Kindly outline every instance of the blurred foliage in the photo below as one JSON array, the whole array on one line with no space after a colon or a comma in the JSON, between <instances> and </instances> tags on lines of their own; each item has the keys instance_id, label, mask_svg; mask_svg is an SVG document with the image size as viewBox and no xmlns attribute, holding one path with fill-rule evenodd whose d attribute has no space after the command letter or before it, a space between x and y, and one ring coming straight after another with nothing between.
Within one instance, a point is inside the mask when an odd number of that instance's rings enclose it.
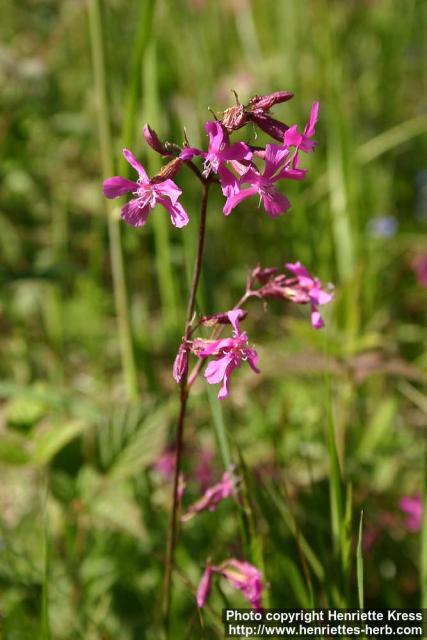
<instances>
[{"instance_id":1,"label":"blurred foliage","mask_svg":"<svg viewBox=\"0 0 427 640\"><path fill-rule=\"evenodd\" d=\"M313 3L296 0L157 0L143 59L131 64L144 4L107 0L101 3L115 163L119 163L126 98L130 84L138 88L134 151L154 172L157 167L142 139L142 124L148 119L163 138L181 142L185 125L191 144L202 145L208 106L219 112L233 103L232 88L244 103L250 96L288 88L295 92L294 100L275 109L277 118L304 125L314 98L321 102L317 153L307 158L308 181L289 185L292 213L273 221L247 203L225 220L220 196L210 201L207 243L199 307L205 314L227 309L241 296L248 267L302 260L313 273L336 284L336 299L323 332L312 332L305 309L251 303L248 330L260 353L261 377L242 370L233 378L233 395L219 407L201 380L194 386L185 438L186 504L201 494L195 477L198 461L209 451L214 459L206 470L214 483L223 471L224 441L244 480L244 505L230 500L183 526L178 547L173 614L173 638L222 637L220 611L224 602L244 607L242 597L223 586L213 591L208 607L199 615L193 595L208 555L216 563L231 555L263 562L270 606L357 605L356 553L361 509L365 533L375 531L376 542L363 553L365 606L416 606L427 586L419 580L419 536L408 532L397 506L400 495L420 492L427 419L426 293L410 268L415 255L427 250L426 2L411 0L319 0ZM121 370L104 203L88 18L85 2L73 0L3 0L0 57L2 159L0 201L0 623L6 640L51 638L125 639L161 638L160 602L170 485L153 464L173 439L178 397L170 370L182 330L188 281L195 250L199 188L188 171L177 177L192 221L184 231L163 226L160 209L142 231L121 227L134 346L139 374L140 401L127 403ZM392 215L397 229L386 236L375 232L375 220ZM240 132L243 139L255 136L250 129ZM338 513L337 532L330 515Z\"/></svg>"}]
</instances>

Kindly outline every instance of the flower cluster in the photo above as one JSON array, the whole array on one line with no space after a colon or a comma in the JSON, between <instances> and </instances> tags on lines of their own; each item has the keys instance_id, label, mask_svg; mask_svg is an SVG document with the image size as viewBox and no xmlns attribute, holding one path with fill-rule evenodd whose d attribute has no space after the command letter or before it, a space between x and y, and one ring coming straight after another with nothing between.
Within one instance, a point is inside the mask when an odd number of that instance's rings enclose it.
<instances>
[{"instance_id":1,"label":"flower cluster","mask_svg":"<svg viewBox=\"0 0 427 640\"><path fill-rule=\"evenodd\" d=\"M223 209L224 214L228 215L244 200L252 196L259 196L259 203L270 217L276 217L288 210L291 206L287 197L278 190L278 183L283 180L303 180L307 171L299 167L300 152L309 153L316 147L313 139L318 113L318 102L313 104L309 121L302 134L295 125L289 126L271 117L269 111L275 104L292 99L291 92L277 92L266 96L254 96L246 106L239 104L225 111L222 119L205 122L205 129L209 138L207 151L186 145L182 148L160 141L156 133L146 124L144 128L144 137L151 148L164 157L174 158L155 176L150 179L145 170L128 149L123 150L124 157L139 176L135 182L119 176L108 178L104 183L104 195L108 198L117 198L131 192L133 197L121 210L122 219L131 226L140 227L146 223L150 210L159 205L166 209L174 226L179 228L185 226L189 220L188 215L179 201L182 191L172 179L178 172L183 164L191 164L197 172L192 160L197 157L203 158L203 168L200 175L203 180L211 180L215 175L226 199ZM256 125L281 144L269 143L263 149L243 142L230 143L230 134L249 123Z\"/></svg>"},{"instance_id":2,"label":"flower cluster","mask_svg":"<svg viewBox=\"0 0 427 640\"><path fill-rule=\"evenodd\" d=\"M255 373L260 373L257 367L258 359L258 354L254 349L248 346L248 337L247 333L241 331L239 320L244 313L241 309L236 309L226 313L233 330L233 336L228 338L213 340L195 339L191 345L191 350L200 358L205 359L210 357L214 357L207 366L204 374L206 379L209 384L223 383L218 394L218 399L225 399L229 394L229 378L234 369L240 366L242 361L246 361Z\"/></svg>"},{"instance_id":3,"label":"flower cluster","mask_svg":"<svg viewBox=\"0 0 427 640\"><path fill-rule=\"evenodd\" d=\"M241 591L254 609L261 610L261 604L262 582L261 575L257 568L245 561L240 561L233 558L225 561L217 566L208 564L202 576L197 592L197 603L199 607L203 607L209 595L211 588L213 574L216 573L225 578L231 586Z\"/></svg>"},{"instance_id":4,"label":"flower cluster","mask_svg":"<svg viewBox=\"0 0 427 640\"><path fill-rule=\"evenodd\" d=\"M204 186L202 202L198 251L189 299L185 331L173 367L173 377L181 387L181 409L175 450L167 449L157 460L153 468L164 477L174 476L174 489L167 566L172 567L178 517L185 488L185 480L179 468L180 456L183 450L182 436L187 396L192 383L207 361L204 376L209 384L220 385L218 398L222 400L229 396L230 375L245 361L255 373L259 373L257 351L250 345L247 333L240 326L248 312L241 308L250 298L265 300L275 297L311 307L311 325L318 330L325 325L318 309L332 300L331 284L326 287L299 262L285 264L286 274L275 268L256 267L249 275L245 293L233 309L209 316L200 316L197 322L194 312L197 289L201 268L209 183L218 183L225 199L222 212L227 216L244 200L256 196L268 216L275 218L288 211L292 204L278 186L285 180L303 180L308 172L300 166L301 154L313 152L316 144L314 140L319 104L314 101L307 125L301 133L296 124L290 126L272 117L270 110L274 105L286 102L294 96L291 92L280 91L263 96L253 96L246 105L240 104L236 95L236 104L205 124L208 141L206 150L191 146L186 138L183 146L161 141L147 123L144 127L144 136L148 146L168 161L157 174L151 178L129 149L123 149L124 157L138 175L136 180L115 176L105 180L103 187L105 197L113 199L129 193L133 196L121 209L121 218L132 227L144 226L152 209L159 205L168 212L173 226L180 228L188 225L189 217L180 201L182 191L174 180L183 166L189 167ZM231 558L216 566L208 562L197 591L197 605L203 607L209 595L214 574L222 576L233 587L241 591L253 608L260 609L263 584L259 570L247 561ZM207 488L209 474L203 468L204 494L190 506L180 519L185 522L204 510L213 511L221 501L234 495L238 480L227 470L219 482ZM274 140L263 147L241 141L231 142L231 135L248 125L249 136L256 127ZM213 329L210 339L193 335L202 326ZM198 358L195 368L189 373L190 353ZM221 337L223 329L231 329L231 335ZM170 568L168 586L170 591Z\"/></svg>"},{"instance_id":5,"label":"flower cluster","mask_svg":"<svg viewBox=\"0 0 427 640\"><path fill-rule=\"evenodd\" d=\"M320 329L325 325L317 307L330 303L332 299L332 285L328 284L324 289L320 280L312 276L306 268L299 262L294 263L285 263L285 268L292 273L293 278L278 272L277 268L269 268L263 269L259 267L253 270L249 278L247 295L264 299L277 298L288 300L297 304L309 304L311 308L311 320L313 328ZM261 284L259 288L254 288L256 283Z\"/></svg>"}]
</instances>

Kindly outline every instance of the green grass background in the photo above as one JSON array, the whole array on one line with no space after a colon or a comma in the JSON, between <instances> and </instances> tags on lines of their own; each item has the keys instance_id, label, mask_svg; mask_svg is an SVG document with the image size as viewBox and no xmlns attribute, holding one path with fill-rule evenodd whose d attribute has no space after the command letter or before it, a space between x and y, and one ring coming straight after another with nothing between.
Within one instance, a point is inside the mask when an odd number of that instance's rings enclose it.
<instances>
[{"instance_id":1,"label":"green grass background","mask_svg":"<svg viewBox=\"0 0 427 640\"><path fill-rule=\"evenodd\" d=\"M293 206L291 214L272 221L248 201L225 219L220 194L211 195L199 310L206 314L230 308L241 295L248 268L301 260L313 273L336 284L336 300L325 313L327 329L313 332L305 309L252 303L246 327L260 354L260 377L242 369L232 377L232 396L219 406L215 392L200 381L191 396L186 434L187 504L201 492L191 477L202 450L213 450L215 481L231 458L244 478L243 507L231 500L182 527L177 556L171 638L221 638L221 606L246 606L241 595L216 584L206 609L198 613L193 594L207 558L245 557L264 569L266 603L276 607L357 606L363 596L366 606L427 606L427 535L407 532L398 498L422 490L427 419L426 291L417 282L410 264L416 254L427 250L426 2L411 0L143 0L134 3L121 0L3 0L1 11L0 320L0 624L4 639L161 639L160 598L170 487L152 468L153 461L172 439L179 400L170 369L182 334L189 279L195 253L200 188L189 171L177 177L191 222L184 230L173 229L163 210L156 210L143 230L128 229L117 220L117 206L105 203L100 186L107 175L126 171L120 152L126 143L154 174L161 164L144 143L141 126L148 120L162 138L181 143L184 125L192 145L205 144L203 124L210 117L207 107L219 112L233 103L232 88L244 103L253 95L292 89L295 99L274 109L277 118L304 126L315 98L321 101L316 153L304 159L309 172L306 182L285 185ZM369 220L394 215L399 228L392 238L369 234ZM364 530L378 530L378 542L362 555L359 530L362 509Z\"/></svg>"}]
</instances>

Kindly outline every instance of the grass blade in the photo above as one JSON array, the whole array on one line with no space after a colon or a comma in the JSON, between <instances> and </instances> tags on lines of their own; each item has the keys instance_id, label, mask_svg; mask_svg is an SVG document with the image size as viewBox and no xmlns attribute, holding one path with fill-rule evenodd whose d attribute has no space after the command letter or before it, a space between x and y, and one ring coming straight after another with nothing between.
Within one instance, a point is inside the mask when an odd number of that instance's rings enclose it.
<instances>
[{"instance_id":1,"label":"grass blade","mask_svg":"<svg viewBox=\"0 0 427 640\"><path fill-rule=\"evenodd\" d=\"M364 609L364 575L363 552L363 511L362 509L360 516L358 537L356 559L357 578L358 598L358 604L359 608Z\"/></svg>"}]
</instances>

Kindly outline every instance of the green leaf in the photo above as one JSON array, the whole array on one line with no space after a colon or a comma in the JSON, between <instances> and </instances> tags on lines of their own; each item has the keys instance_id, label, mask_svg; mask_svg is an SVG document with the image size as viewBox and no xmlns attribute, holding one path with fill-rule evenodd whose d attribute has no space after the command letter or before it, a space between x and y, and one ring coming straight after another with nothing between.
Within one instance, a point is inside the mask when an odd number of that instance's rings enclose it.
<instances>
[{"instance_id":1,"label":"green leaf","mask_svg":"<svg viewBox=\"0 0 427 640\"><path fill-rule=\"evenodd\" d=\"M31 461L36 464L46 464L51 461L54 456L70 442L91 426L90 424L82 420L70 420L63 423L44 425L42 430L36 430L32 435L33 447L33 451L31 455Z\"/></svg>"}]
</instances>

